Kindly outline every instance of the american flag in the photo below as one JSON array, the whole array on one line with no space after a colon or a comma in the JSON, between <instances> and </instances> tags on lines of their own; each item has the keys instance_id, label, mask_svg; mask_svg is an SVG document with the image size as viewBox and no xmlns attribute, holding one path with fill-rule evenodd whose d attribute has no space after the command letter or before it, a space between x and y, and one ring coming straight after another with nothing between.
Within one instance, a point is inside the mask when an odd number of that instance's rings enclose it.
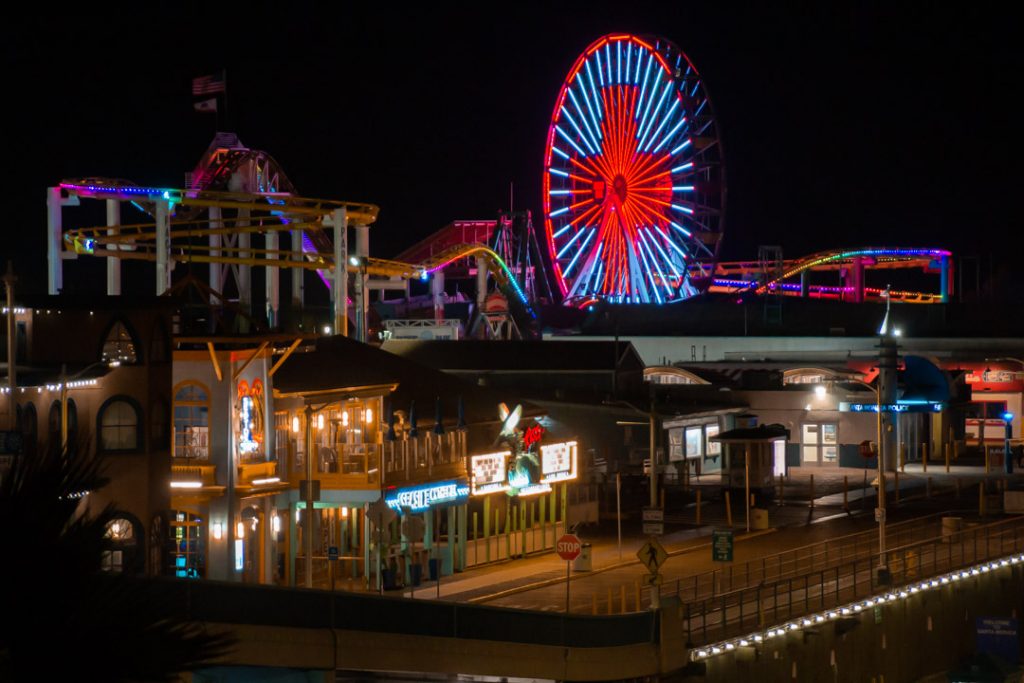
<instances>
[{"instance_id":1,"label":"american flag","mask_svg":"<svg viewBox=\"0 0 1024 683\"><path fill-rule=\"evenodd\" d=\"M223 70L214 74L193 79L192 84L192 95L205 95L226 92L226 76Z\"/></svg>"}]
</instances>

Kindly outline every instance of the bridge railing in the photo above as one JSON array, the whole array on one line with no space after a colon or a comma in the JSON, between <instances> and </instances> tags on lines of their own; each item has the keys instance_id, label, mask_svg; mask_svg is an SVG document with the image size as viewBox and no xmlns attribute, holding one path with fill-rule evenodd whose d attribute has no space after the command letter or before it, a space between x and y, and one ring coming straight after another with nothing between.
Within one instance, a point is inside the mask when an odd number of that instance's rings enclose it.
<instances>
[{"instance_id":1,"label":"bridge railing","mask_svg":"<svg viewBox=\"0 0 1024 683\"><path fill-rule=\"evenodd\" d=\"M879 532L873 529L838 537L761 557L745 562L737 562L721 568L667 582L661 586L661 596L676 595L684 602L710 598L743 588L774 582L866 558L877 552ZM895 547L934 537L941 528L941 517L949 516L948 511L888 525L887 536L889 544Z\"/></svg>"},{"instance_id":2,"label":"bridge railing","mask_svg":"<svg viewBox=\"0 0 1024 683\"><path fill-rule=\"evenodd\" d=\"M682 599L688 642L700 645L762 630L768 626L815 613L839 608L846 604L947 572L1009 555L1024 550L1024 517L1018 517L892 548L886 554L891 580L883 585L875 580L880 558L876 552L831 566L696 600Z\"/></svg>"}]
</instances>

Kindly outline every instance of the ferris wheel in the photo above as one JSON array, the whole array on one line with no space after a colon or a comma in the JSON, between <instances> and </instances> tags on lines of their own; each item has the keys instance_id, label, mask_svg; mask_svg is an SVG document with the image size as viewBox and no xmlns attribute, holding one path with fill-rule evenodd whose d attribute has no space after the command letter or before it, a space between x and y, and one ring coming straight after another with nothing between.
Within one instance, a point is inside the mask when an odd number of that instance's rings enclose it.
<instances>
[{"instance_id":1,"label":"ferris wheel","mask_svg":"<svg viewBox=\"0 0 1024 683\"><path fill-rule=\"evenodd\" d=\"M703 80L684 53L668 40L615 34L595 40L577 59L557 96L546 144L543 192L546 240L557 283L567 304L582 305L600 299L618 303L668 303L696 295L710 283L722 235L725 192L723 161L717 126Z\"/></svg>"}]
</instances>

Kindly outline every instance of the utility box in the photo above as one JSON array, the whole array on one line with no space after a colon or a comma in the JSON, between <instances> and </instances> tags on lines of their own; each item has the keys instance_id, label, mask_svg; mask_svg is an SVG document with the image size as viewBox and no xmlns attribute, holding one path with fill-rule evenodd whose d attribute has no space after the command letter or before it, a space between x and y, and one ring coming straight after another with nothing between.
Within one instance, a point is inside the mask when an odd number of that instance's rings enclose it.
<instances>
[{"instance_id":1,"label":"utility box","mask_svg":"<svg viewBox=\"0 0 1024 683\"><path fill-rule=\"evenodd\" d=\"M582 543L580 553L573 562L573 571L592 571L592 545L589 543Z\"/></svg>"},{"instance_id":2,"label":"utility box","mask_svg":"<svg viewBox=\"0 0 1024 683\"><path fill-rule=\"evenodd\" d=\"M753 530L765 530L769 528L769 519L768 510L763 508L751 508L751 525Z\"/></svg>"}]
</instances>

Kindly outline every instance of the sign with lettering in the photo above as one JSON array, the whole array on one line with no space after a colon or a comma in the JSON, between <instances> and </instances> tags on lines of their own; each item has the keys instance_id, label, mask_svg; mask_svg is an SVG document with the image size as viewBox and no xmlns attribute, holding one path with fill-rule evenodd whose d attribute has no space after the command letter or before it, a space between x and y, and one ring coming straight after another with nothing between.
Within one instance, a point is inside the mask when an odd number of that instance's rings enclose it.
<instances>
[{"instance_id":1,"label":"sign with lettering","mask_svg":"<svg viewBox=\"0 0 1024 683\"><path fill-rule=\"evenodd\" d=\"M858 403L840 402L839 407L840 412L853 412L876 413L880 411L886 413L939 413L944 409L945 404L941 402L937 402L915 403L911 404L905 403L889 403L880 405L876 403Z\"/></svg>"},{"instance_id":2,"label":"sign with lettering","mask_svg":"<svg viewBox=\"0 0 1024 683\"><path fill-rule=\"evenodd\" d=\"M576 468L578 446L576 441L571 441L553 444L541 445L540 450L541 454L542 472L541 482L550 484L554 482L575 479L577 475Z\"/></svg>"},{"instance_id":3,"label":"sign with lettering","mask_svg":"<svg viewBox=\"0 0 1024 683\"><path fill-rule=\"evenodd\" d=\"M976 652L995 655L1007 662L1015 665L1020 662L1019 631L1018 620L1013 618L1001 618L980 617L976 618Z\"/></svg>"},{"instance_id":4,"label":"sign with lettering","mask_svg":"<svg viewBox=\"0 0 1024 683\"><path fill-rule=\"evenodd\" d=\"M467 482L463 479L458 479L431 483L410 487L387 489L385 493L385 501L388 506L396 511L406 507L413 512L422 512L434 506L465 503L468 499L470 488Z\"/></svg>"},{"instance_id":5,"label":"sign with lettering","mask_svg":"<svg viewBox=\"0 0 1024 683\"><path fill-rule=\"evenodd\" d=\"M511 456L511 451L501 451L503 452L478 455L471 457L471 491L472 495L481 495L501 491L508 490L507 473L507 466L508 460Z\"/></svg>"},{"instance_id":6,"label":"sign with lettering","mask_svg":"<svg viewBox=\"0 0 1024 683\"><path fill-rule=\"evenodd\" d=\"M580 539L576 536L572 534L565 534L558 539L555 546L556 551L560 558L568 562L576 559L582 551L582 545Z\"/></svg>"},{"instance_id":7,"label":"sign with lettering","mask_svg":"<svg viewBox=\"0 0 1024 683\"><path fill-rule=\"evenodd\" d=\"M712 560L718 562L733 562L734 535L732 530L714 530L712 534Z\"/></svg>"}]
</instances>

